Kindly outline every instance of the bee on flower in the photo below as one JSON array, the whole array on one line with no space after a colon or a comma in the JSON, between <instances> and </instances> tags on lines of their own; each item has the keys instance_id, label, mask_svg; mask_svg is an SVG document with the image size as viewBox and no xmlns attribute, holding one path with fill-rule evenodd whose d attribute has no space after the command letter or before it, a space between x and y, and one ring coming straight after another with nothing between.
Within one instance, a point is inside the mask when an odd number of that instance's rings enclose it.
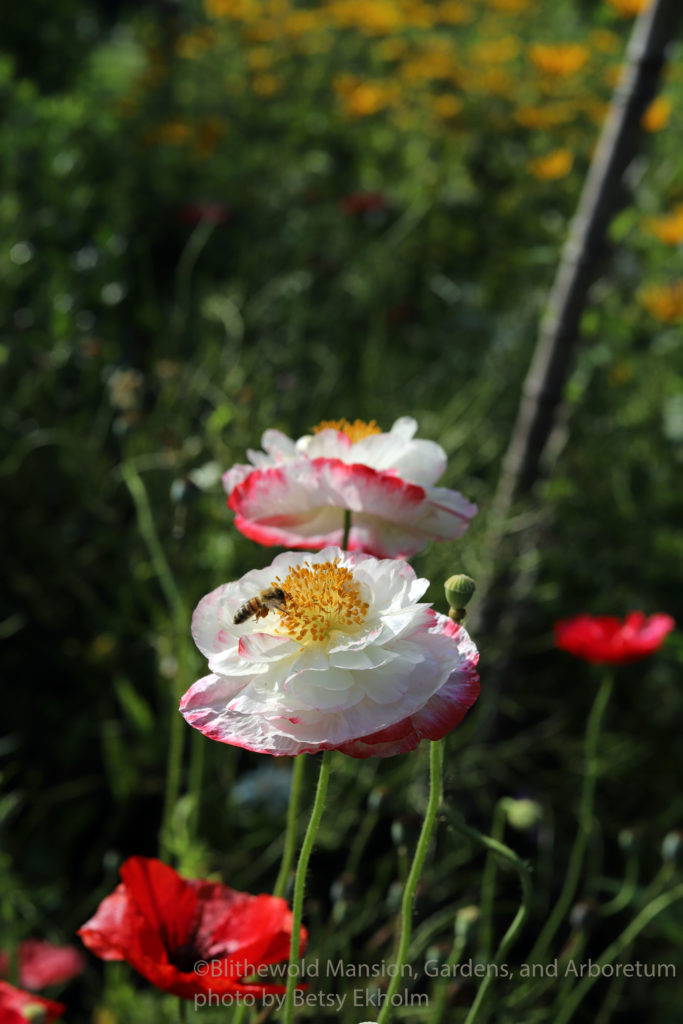
<instances>
[{"instance_id":1,"label":"bee on flower","mask_svg":"<svg viewBox=\"0 0 683 1024\"><path fill-rule=\"evenodd\" d=\"M187 722L211 739L279 757L335 749L354 757L388 756L413 750L423 739L439 740L464 717L478 695L477 650L463 626L419 601L428 586L405 562L349 553L332 546L318 553L279 554L268 568L249 571L242 579L220 586L201 601L194 614L192 630L196 645L207 659L210 674L197 681L182 698L180 708ZM243 613L255 599L259 615ZM279 595L264 602L263 593Z\"/></svg>"}]
</instances>

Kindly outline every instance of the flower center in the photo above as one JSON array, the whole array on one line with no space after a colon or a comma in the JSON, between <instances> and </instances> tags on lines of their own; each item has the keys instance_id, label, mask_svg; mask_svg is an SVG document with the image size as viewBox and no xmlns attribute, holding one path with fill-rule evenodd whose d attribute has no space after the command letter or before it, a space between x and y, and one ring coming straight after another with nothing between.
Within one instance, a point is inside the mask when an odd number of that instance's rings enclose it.
<instances>
[{"instance_id":1,"label":"flower center","mask_svg":"<svg viewBox=\"0 0 683 1024\"><path fill-rule=\"evenodd\" d=\"M312 428L315 434L327 429L332 429L346 434L353 443L357 442L368 436L382 433L381 428L377 424L375 420L368 422L357 419L352 423L348 420L344 418L337 420L324 420Z\"/></svg>"},{"instance_id":2,"label":"flower center","mask_svg":"<svg viewBox=\"0 0 683 1024\"><path fill-rule=\"evenodd\" d=\"M322 642L328 639L332 630L345 630L361 625L365 619L370 605L362 599L360 587L350 570L339 565L339 558L332 561L307 565L291 567L283 581L277 576L274 583L284 591L286 599L285 608L279 611L282 627L294 639L302 643Z\"/></svg>"}]
</instances>

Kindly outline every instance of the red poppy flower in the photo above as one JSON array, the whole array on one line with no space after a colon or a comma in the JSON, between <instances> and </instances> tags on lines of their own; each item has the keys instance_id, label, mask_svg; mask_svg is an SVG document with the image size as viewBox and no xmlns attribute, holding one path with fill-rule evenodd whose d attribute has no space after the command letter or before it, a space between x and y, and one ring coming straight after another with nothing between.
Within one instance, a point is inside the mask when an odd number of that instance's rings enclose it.
<instances>
[{"instance_id":1,"label":"red poppy flower","mask_svg":"<svg viewBox=\"0 0 683 1024\"><path fill-rule=\"evenodd\" d=\"M615 617L582 615L556 623L554 627L556 647L586 661L601 664L624 664L644 658L655 652L675 625L674 618L665 614L657 614L647 617L641 612L632 612L627 614L623 622Z\"/></svg>"},{"instance_id":2,"label":"red poppy flower","mask_svg":"<svg viewBox=\"0 0 683 1024\"><path fill-rule=\"evenodd\" d=\"M39 990L50 985L62 983L68 981L82 972L85 966L85 961L81 952L72 946L56 946L46 941L38 939L28 939L19 944L18 952L19 983L24 988L31 990ZM7 975L9 964L9 955L0 951L0 977Z\"/></svg>"},{"instance_id":3,"label":"red poppy flower","mask_svg":"<svg viewBox=\"0 0 683 1024\"><path fill-rule=\"evenodd\" d=\"M0 1024L25 1024L29 1020L35 1020L38 1007L42 1012L43 1016L38 1018L47 1023L58 1020L66 1010L64 1005L18 989L0 980Z\"/></svg>"},{"instance_id":4,"label":"red poppy flower","mask_svg":"<svg viewBox=\"0 0 683 1024\"><path fill-rule=\"evenodd\" d=\"M120 867L122 882L100 905L95 914L78 932L85 945L104 960L124 960L159 989L190 1000L197 994L231 992L259 996L286 991L282 985L267 984L267 965L286 960L289 956L292 915L284 900L268 895L253 895L236 891L216 882L182 878L170 867L155 859L133 856ZM244 978L258 973L259 983L245 982ZM302 952L308 935L302 927Z\"/></svg>"}]
</instances>

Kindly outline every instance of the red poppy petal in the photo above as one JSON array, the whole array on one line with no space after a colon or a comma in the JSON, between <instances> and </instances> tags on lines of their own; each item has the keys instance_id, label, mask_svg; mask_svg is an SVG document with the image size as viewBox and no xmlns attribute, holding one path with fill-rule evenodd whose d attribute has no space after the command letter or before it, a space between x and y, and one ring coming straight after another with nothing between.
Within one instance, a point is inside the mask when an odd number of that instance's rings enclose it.
<instances>
[{"instance_id":1,"label":"red poppy petal","mask_svg":"<svg viewBox=\"0 0 683 1024\"><path fill-rule=\"evenodd\" d=\"M148 923L161 938L166 950L178 949L192 942L198 917L198 897L192 884L178 875L172 868L153 858L131 857L121 866L120 871L129 898L137 907Z\"/></svg>"}]
</instances>

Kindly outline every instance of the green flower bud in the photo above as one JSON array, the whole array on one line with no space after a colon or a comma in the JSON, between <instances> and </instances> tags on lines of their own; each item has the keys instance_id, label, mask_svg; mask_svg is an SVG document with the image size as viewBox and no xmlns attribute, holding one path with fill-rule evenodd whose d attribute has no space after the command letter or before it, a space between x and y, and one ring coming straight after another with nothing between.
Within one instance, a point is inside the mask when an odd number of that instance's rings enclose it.
<instances>
[{"instance_id":1,"label":"green flower bud","mask_svg":"<svg viewBox=\"0 0 683 1024\"><path fill-rule=\"evenodd\" d=\"M445 593L450 609L450 617L457 622L462 622L466 614L465 610L476 589L475 581L470 577L464 574L457 574L448 578L444 585Z\"/></svg>"},{"instance_id":2,"label":"green flower bud","mask_svg":"<svg viewBox=\"0 0 683 1024\"><path fill-rule=\"evenodd\" d=\"M474 905L468 905L458 910L455 921L455 935L458 940L467 940L478 923L480 916L480 911L478 906Z\"/></svg>"},{"instance_id":3,"label":"green flower bud","mask_svg":"<svg viewBox=\"0 0 683 1024\"><path fill-rule=\"evenodd\" d=\"M678 867L683 863L683 832L680 830L675 830L668 833L664 838L661 851L663 860L667 864Z\"/></svg>"},{"instance_id":4,"label":"green flower bud","mask_svg":"<svg viewBox=\"0 0 683 1024\"><path fill-rule=\"evenodd\" d=\"M506 815L508 824L513 828L524 831L532 828L543 818L543 811L541 806L535 801L525 798L518 799L509 799L504 801L503 805Z\"/></svg>"}]
</instances>

